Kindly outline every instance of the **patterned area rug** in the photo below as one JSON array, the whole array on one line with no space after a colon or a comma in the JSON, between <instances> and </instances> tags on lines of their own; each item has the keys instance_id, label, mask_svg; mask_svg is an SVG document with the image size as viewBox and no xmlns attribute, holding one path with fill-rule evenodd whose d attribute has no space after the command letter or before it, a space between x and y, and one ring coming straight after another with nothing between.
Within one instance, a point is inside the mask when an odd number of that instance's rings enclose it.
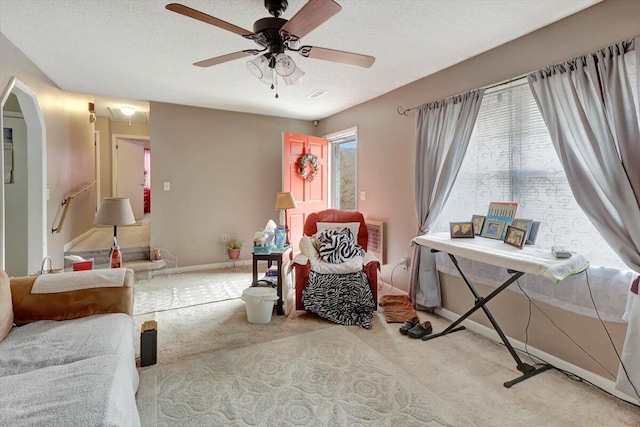
<instances>
[{"instance_id":1,"label":"patterned area rug","mask_svg":"<svg viewBox=\"0 0 640 427\"><path fill-rule=\"evenodd\" d=\"M462 426L473 425L422 385L344 327L337 326L225 352L203 353L166 365L157 365L157 425L229 425L240 426L309 425L426 426Z\"/></svg>"},{"instance_id":2,"label":"patterned area rug","mask_svg":"<svg viewBox=\"0 0 640 427\"><path fill-rule=\"evenodd\" d=\"M226 269L179 273L180 280L176 281L174 275L162 276L156 276L151 279L138 282L135 287L134 300L134 315L139 315L226 300L241 297L243 291L251 285L252 275L248 267L239 267L232 269Z\"/></svg>"}]
</instances>

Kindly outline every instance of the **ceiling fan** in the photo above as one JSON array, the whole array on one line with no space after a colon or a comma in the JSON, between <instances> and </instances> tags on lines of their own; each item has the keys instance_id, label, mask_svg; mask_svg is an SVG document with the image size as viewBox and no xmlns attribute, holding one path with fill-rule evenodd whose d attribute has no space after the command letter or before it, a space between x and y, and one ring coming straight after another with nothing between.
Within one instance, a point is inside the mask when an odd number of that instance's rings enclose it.
<instances>
[{"instance_id":1,"label":"ceiling fan","mask_svg":"<svg viewBox=\"0 0 640 427\"><path fill-rule=\"evenodd\" d=\"M289 20L281 18L288 5L288 0L264 0L265 7L272 16L257 20L253 26L253 32L176 2L166 5L166 9L237 34L258 44L262 49L248 49L196 62L195 66L208 67L249 56L259 55L246 63L250 72L265 83L270 84L272 89L276 88L277 99L277 75L281 76L287 85L293 84L305 74L284 51L294 51L305 57L341 63L368 68L374 63L375 58L371 56L307 45L298 47L300 39L328 20L341 10L341 6L333 0L310 0Z\"/></svg>"}]
</instances>

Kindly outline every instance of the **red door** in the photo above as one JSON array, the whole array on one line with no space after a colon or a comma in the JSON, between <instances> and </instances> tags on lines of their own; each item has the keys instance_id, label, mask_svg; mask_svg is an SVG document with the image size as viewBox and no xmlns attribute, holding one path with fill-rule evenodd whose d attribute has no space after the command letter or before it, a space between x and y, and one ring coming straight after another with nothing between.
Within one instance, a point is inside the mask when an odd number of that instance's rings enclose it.
<instances>
[{"instance_id":1,"label":"red door","mask_svg":"<svg viewBox=\"0 0 640 427\"><path fill-rule=\"evenodd\" d=\"M298 208L287 210L287 220L290 231L290 240L294 245L294 252L297 252L298 243L303 234L303 226L308 214L326 209L328 205L328 143L326 139L313 136L285 132L283 136L283 192L292 192ZM319 160L318 173L313 180L309 181L303 178L298 171L298 159L309 152L314 154Z\"/></svg>"}]
</instances>

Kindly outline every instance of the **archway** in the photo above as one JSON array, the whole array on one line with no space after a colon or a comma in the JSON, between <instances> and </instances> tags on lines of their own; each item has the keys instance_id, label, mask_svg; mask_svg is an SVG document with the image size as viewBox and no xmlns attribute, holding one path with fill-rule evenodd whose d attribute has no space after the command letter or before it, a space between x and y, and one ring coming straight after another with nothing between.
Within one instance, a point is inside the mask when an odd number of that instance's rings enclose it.
<instances>
[{"instance_id":1,"label":"archway","mask_svg":"<svg viewBox=\"0 0 640 427\"><path fill-rule=\"evenodd\" d=\"M3 130L4 136L3 110L6 102L12 92L17 98L25 121L27 132L27 165L29 177L27 187L27 194L28 212L27 217L28 229L27 266L28 272L34 272L40 269L41 263L47 252L46 172L46 144L45 140L46 130L44 121L35 92L13 76L4 90L0 99L0 126ZM0 174L3 178L3 185L0 185L0 268L6 270L5 257L7 250L5 238L5 225L6 213L4 180L5 172L4 143L3 148L0 152Z\"/></svg>"}]
</instances>

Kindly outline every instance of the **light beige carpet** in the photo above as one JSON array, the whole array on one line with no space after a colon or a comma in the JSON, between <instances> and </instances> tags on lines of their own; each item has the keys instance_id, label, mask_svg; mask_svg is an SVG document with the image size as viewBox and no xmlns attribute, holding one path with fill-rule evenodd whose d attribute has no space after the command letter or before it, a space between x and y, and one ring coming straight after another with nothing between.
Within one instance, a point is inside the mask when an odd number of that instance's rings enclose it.
<instances>
[{"instance_id":1,"label":"light beige carpet","mask_svg":"<svg viewBox=\"0 0 640 427\"><path fill-rule=\"evenodd\" d=\"M291 362L289 343L300 342L300 337L320 331L323 338L335 336L342 343L347 336L357 349L346 353L353 358L370 357L380 369L379 375L393 374L399 384L427 405L432 394L474 425L492 427L525 427L533 426L562 427L639 426L640 410L587 385L572 380L557 371L548 371L507 389L501 384L520 375L505 347L469 331L463 331L427 342L408 338L398 333L399 324L387 324L381 311L375 313L373 330L339 326L304 312L294 312L288 317L274 315L269 324L257 325L247 323L245 305L240 299L232 300L137 316L135 337L139 343L139 325L145 320L154 319L158 321L158 364L141 369L141 381L137 396L138 407L144 426L167 425L247 425L248 418L228 419L221 423L207 421L209 401L215 402L215 406L238 407L224 414L240 414L242 405L258 405L256 390L250 391L251 401L244 401L240 391L252 385L246 378L248 374L263 370L257 387L271 387L277 391L278 381L271 383L268 374L272 363ZM321 394L323 387L313 392L313 378L308 378L298 391L301 396L308 394L322 407L315 410L329 414L324 407L334 403ZM422 321L431 320L435 331L443 330L450 322L435 315L417 312ZM221 371L216 362L226 363L229 359L243 360L243 368L230 361L232 369ZM319 356L321 347L306 341L306 354ZM186 417L186 413L202 407L202 419ZM285 384L293 384L298 371L290 370ZM277 417L276 409L281 401L271 401L270 416ZM188 377L197 380L188 387L177 379ZM212 388L220 387L220 396L210 396ZM184 411L186 418L178 421L175 412ZM259 356L265 349L270 358L260 361ZM305 420L306 409L295 416ZM312 421L302 425L330 425ZM371 401L374 408L388 404ZM199 399L198 393L209 393L206 398ZM375 421L365 421L361 425L375 425ZM210 375L202 382L195 377ZM243 374L235 380L236 372ZM414 381L405 381L408 375Z\"/></svg>"},{"instance_id":2,"label":"light beige carpet","mask_svg":"<svg viewBox=\"0 0 640 427\"><path fill-rule=\"evenodd\" d=\"M269 426L290 425L321 425L344 426L362 425L391 426L466 426L473 425L431 392L346 329L338 326L224 352L199 354L165 367L157 375L157 425L188 425L209 426L232 425Z\"/></svg>"}]
</instances>

